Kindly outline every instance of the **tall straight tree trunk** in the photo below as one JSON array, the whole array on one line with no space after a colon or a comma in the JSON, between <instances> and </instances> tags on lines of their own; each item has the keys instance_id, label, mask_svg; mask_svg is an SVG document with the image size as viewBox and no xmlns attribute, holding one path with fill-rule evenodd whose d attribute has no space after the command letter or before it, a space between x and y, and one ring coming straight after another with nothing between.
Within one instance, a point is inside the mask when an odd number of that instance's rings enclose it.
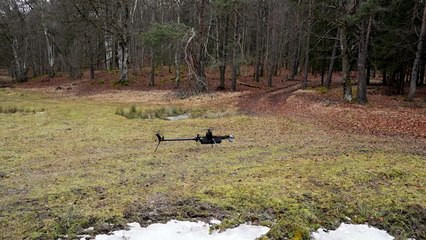
<instances>
[{"instance_id":1,"label":"tall straight tree trunk","mask_svg":"<svg viewBox=\"0 0 426 240\"><path fill-rule=\"evenodd\" d=\"M344 100L351 102L352 100L352 84L350 74L350 67L349 54L348 43L347 34L347 30L345 25L339 27L339 30L342 60L342 74L343 80L342 78L343 86L343 94Z\"/></svg>"},{"instance_id":2,"label":"tall straight tree trunk","mask_svg":"<svg viewBox=\"0 0 426 240\"><path fill-rule=\"evenodd\" d=\"M358 48L359 46L358 53L358 74L357 97L357 103L364 104L368 102L367 95L367 73L366 68L368 52L369 39L372 21L374 17L370 16L368 22L363 21L360 25L359 41Z\"/></svg>"},{"instance_id":3,"label":"tall straight tree trunk","mask_svg":"<svg viewBox=\"0 0 426 240\"><path fill-rule=\"evenodd\" d=\"M238 35L239 20L237 11L234 11L234 37L233 41L232 60L232 85L231 87L232 91L236 91L237 89L237 81L239 68L238 57L238 51L239 33Z\"/></svg>"},{"instance_id":4,"label":"tall straight tree trunk","mask_svg":"<svg viewBox=\"0 0 426 240\"><path fill-rule=\"evenodd\" d=\"M305 56L304 74L304 77L302 83L302 89L306 89L308 86L308 82L309 64L309 56L310 46L309 48L310 42L310 31L308 30L306 43Z\"/></svg>"},{"instance_id":5,"label":"tall straight tree trunk","mask_svg":"<svg viewBox=\"0 0 426 240\"><path fill-rule=\"evenodd\" d=\"M130 26L130 11L129 0L125 0L123 1L119 1L120 5L119 20L119 25L120 29L118 47L118 61L120 76L120 83L126 85L127 85L129 80L128 77L128 66L129 50L130 34L129 30Z\"/></svg>"},{"instance_id":6,"label":"tall straight tree trunk","mask_svg":"<svg viewBox=\"0 0 426 240\"><path fill-rule=\"evenodd\" d=\"M89 49L90 61L90 78L91 80L95 79L95 51L92 46L92 40L90 40L89 43L90 51Z\"/></svg>"},{"instance_id":7,"label":"tall straight tree trunk","mask_svg":"<svg viewBox=\"0 0 426 240\"><path fill-rule=\"evenodd\" d=\"M366 83L367 81L367 86L371 85L371 64L367 59L367 68L366 72L367 70L367 74L366 76L367 78Z\"/></svg>"},{"instance_id":8,"label":"tall straight tree trunk","mask_svg":"<svg viewBox=\"0 0 426 240\"><path fill-rule=\"evenodd\" d=\"M273 0L270 7L268 21L270 25L269 43L268 64L268 87L272 87L273 83L273 76L276 69L278 53L278 36L277 29L276 25L274 21L277 17L275 8L275 3Z\"/></svg>"},{"instance_id":9,"label":"tall straight tree trunk","mask_svg":"<svg viewBox=\"0 0 426 240\"><path fill-rule=\"evenodd\" d=\"M308 86L308 77L309 61L310 43L311 28L312 22L311 18L312 12L312 1L309 1L309 7L308 22L307 31L306 42L305 57L304 76L302 83L302 89L306 89Z\"/></svg>"},{"instance_id":10,"label":"tall straight tree trunk","mask_svg":"<svg viewBox=\"0 0 426 240\"><path fill-rule=\"evenodd\" d=\"M388 78L387 74L386 67L383 71L382 76L382 83L384 86L388 85L387 76Z\"/></svg>"},{"instance_id":11,"label":"tall straight tree trunk","mask_svg":"<svg viewBox=\"0 0 426 240\"><path fill-rule=\"evenodd\" d=\"M420 67L420 62L423 49L423 45L426 29L426 4L425 4L423 13L421 31L420 30L419 40L417 46L416 56L414 61L412 70L411 74L410 91L409 89L408 99L412 101L415 97L416 93L417 82L419 69Z\"/></svg>"},{"instance_id":12,"label":"tall straight tree trunk","mask_svg":"<svg viewBox=\"0 0 426 240\"><path fill-rule=\"evenodd\" d=\"M330 61L330 63L325 81L325 85L328 89L329 88L331 87L332 77L334 68L335 58L336 60L337 51L339 43L339 39L338 41L339 36L339 32L337 30L336 39L333 47L332 54Z\"/></svg>"},{"instance_id":13,"label":"tall straight tree trunk","mask_svg":"<svg viewBox=\"0 0 426 240\"><path fill-rule=\"evenodd\" d=\"M155 84L155 59L154 59L155 57L153 48L151 48L150 65L151 69L150 74L150 81L149 86L154 86Z\"/></svg>"},{"instance_id":14,"label":"tall straight tree trunk","mask_svg":"<svg viewBox=\"0 0 426 240\"><path fill-rule=\"evenodd\" d=\"M262 42L262 33L263 33L261 28L262 26L261 22L262 22L261 4L261 0L258 0L257 8L258 6L257 13L258 13L256 27L256 39L255 66L255 70L254 79L256 82L260 82L261 71L261 67L262 63L261 64L262 52L262 47L263 49Z\"/></svg>"},{"instance_id":15,"label":"tall straight tree trunk","mask_svg":"<svg viewBox=\"0 0 426 240\"><path fill-rule=\"evenodd\" d=\"M219 36L220 42L219 54L220 58L220 64L219 68L220 72L220 82L219 89L224 91L225 87L226 68L227 64L227 39L228 31L229 17L228 15L224 17L225 25L221 32L221 36Z\"/></svg>"},{"instance_id":16,"label":"tall straight tree trunk","mask_svg":"<svg viewBox=\"0 0 426 240\"><path fill-rule=\"evenodd\" d=\"M205 24L205 16L206 12L207 0L200 0L198 4L198 21L199 25L198 38L197 37L198 43L198 58L196 63L197 85L196 83L198 92L206 92L207 90L207 85L205 71L206 51L205 47L205 43L207 40L207 31Z\"/></svg>"},{"instance_id":17,"label":"tall straight tree trunk","mask_svg":"<svg viewBox=\"0 0 426 240\"><path fill-rule=\"evenodd\" d=\"M289 79L294 80L299 71L300 55L300 50L301 52L300 46L301 45L297 46L293 57L291 69L291 74L289 78Z\"/></svg>"},{"instance_id":18,"label":"tall straight tree trunk","mask_svg":"<svg viewBox=\"0 0 426 240\"><path fill-rule=\"evenodd\" d=\"M105 66L106 70L111 71L113 66L113 59L114 61L113 54L113 43L112 36L108 33L106 33L104 38L105 38L104 42L105 46Z\"/></svg>"},{"instance_id":19,"label":"tall straight tree trunk","mask_svg":"<svg viewBox=\"0 0 426 240\"><path fill-rule=\"evenodd\" d=\"M181 52L177 49L176 49L174 57L175 67L175 81L176 87L179 87L180 85L180 59L179 54L180 56L179 52Z\"/></svg>"},{"instance_id":20,"label":"tall straight tree trunk","mask_svg":"<svg viewBox=\"0 0 426 240\"><path fill-rule=\"evenodd\" d=\"M419 85L423 85L424 84L423 81L424 83L425 73L425 62L426 61L422 60L420 65L421 67L420 66L420 71L418 83Z\"/></svg>"},{"instance_id":21,"label":"tall straight tree trunk","mask_svg":"<svg viewBox=\"0 0 426 240\"><path fill-rule=\"evenodd\" d=\"M50 37L46 26L43 22L43 27L44 35L46 40L47 52L48 63L49 65L48 69L49 75L50 77L54 77L55 73L54 66L54 51L53 40L51 36ZM43 15L42 16L43 18Z\"/></svg>"},{"instance_id":22,"label":"tall straight tree trunk","mask_svg":"<svg viewBox=\"0 0 426 240\"><path fill-rule=\"evenodd\" d=\"M25 49L21 49L22 46L19 46L19 44L18 40L15 36L12 42L12 49L15 65L14 70L12 74L12 76L14 76L15 81L19 82L23 82L27 80L27 70L28 72L26 60L27 62L26 55L27 41L26 39L22 40L24 41L24 45L23 48ZM24 54L21 54L23 50Z\"/></svg>"},{"instance_id":23,"label":"tall straight tree trunk","mask_svg":"<svg viewBox=\"0 0 426 240\"><path fill-rule=\"evenodd\" d=\"M174 57L175 65L175 81L176 87L179 87L180 85L180 50L181 52L180 44L178 44L178 45L176 48ZM180 0L177 2L177 23L180 24L180 13L181 11Z\"/></svg>"}]
</instances>

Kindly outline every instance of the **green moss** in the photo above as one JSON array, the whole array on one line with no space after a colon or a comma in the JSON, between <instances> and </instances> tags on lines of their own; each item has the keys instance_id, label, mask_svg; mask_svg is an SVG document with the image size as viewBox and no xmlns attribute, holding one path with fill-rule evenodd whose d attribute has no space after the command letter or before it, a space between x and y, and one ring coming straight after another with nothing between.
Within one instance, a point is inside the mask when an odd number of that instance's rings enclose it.
<instances>
[{"instance_id":1,"label":"green moss","mask_svg":"<svg viewBox=\"0 0 426 240\"><path fill-rule=\"evenodd\" d=\"M321 94L325 94L329 92L330 89L324 86L322 86L314 88L315 90Z\"/></svg>"},{"instance_id":2,"label":"green moss","mask_svg":"<svg viewBox=\"0 0 426 240\"><path fill-rule=\"evenodd\" d=\"M270 226L269 239L306 239L310 232L320 227L333 228L349 218L355 223L369 223L389 231L396 237L424 239L425 192L424 153L402 139L371 136L330 132L312 125L283 117L259 117L232 114L211 118L191 118L184 121L164 121L154 118L148 121L133 121L112 113L122 110L128 113L149 112L153 113L165 105L136 105L132 108L120 103L111 103L86 99L63 99L21 90L0 90L1 105L27 109L44 109L45 114L0 114L0 154L1 172L7 177L1 178L0 203L1 208L0 229L6 239L38 238L49 239L64 235L79 234L81 230L90 226L96 226L98 231L109 222L118 227L130 220L146 221L147 213L158 213L159 216L148 215L152 221L174 218L189 220L217 217L224 222L217 228L224 229L246 221ZM213 126L217 134L234 134L237 141L216 146L198 146L193 142L163 143L154 155L156 130L170 137L191 137ZM169 111L176 115L182 109L205 109L204 112L222 112L218 109L180 105ZM158 117L169 113L167 109L158 111Z\"/></svg>"}]
</instances>

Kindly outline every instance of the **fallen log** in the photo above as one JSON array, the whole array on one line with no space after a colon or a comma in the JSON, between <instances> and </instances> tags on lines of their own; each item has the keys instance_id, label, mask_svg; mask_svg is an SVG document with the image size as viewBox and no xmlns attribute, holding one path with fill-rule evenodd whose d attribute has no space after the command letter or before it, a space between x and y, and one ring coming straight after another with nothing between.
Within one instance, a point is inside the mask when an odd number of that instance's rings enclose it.
<instances>
[{"instance_id":1,"label":"fallen log","mask_svg":"<svg viewBox=\"0 0 426 240\"><path fill-rule=\"evenodd\" d=\"M240 82L241 81L237 81L238 84L249 87L254 88L261 89L261 87L259 86L254 85L246 83Z\"/></svg>"}]
</instances>

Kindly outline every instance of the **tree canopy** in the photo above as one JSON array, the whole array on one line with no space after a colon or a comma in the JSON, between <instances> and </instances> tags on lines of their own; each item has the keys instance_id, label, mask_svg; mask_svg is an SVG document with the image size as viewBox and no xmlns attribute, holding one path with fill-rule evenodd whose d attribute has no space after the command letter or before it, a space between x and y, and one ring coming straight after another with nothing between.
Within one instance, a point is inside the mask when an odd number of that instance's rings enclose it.
<instances>
[{"instance_id":1,"label":"tree canopy","mask_svg":"<svg viewBox=\"0 0 426 240\"><path fill-rule=\"evenodd\" d=\"M278 74L278 69L287 68L290 72L287 78L292 79L303 71L304 79L307 83L308 72L321 72L324 79L326 70L330 65L332 71L356 71L362 76L366 71L383 74L383 84L389 84L393 92L403 93L405 83L412 78L409 73L415 59L417 51L421 50L417 84L424 83L424 49L417 50L425 2L418 0L349 0L303 1L287 0L283 1L269 0L163 0L159 1L145 0L106 1L92 0L54 0L10 1L0 2L0 64L2 68L8 69L16 81L25 81L31 76L59 72L67 72L74 77L78 77L84 69L107 69L116 68L120 70L120 81L128 81L128 68L133 72L144 67L144 59L150 56L150 49L156 53L156 59L166 65L179 65L185 62L185 46L191 35L191 29L195 29L195 34L187 49L194 60L193 67L201 77L206 66L218 66L221 73L221 87L225 87L226 66L233 66L237 79L240 64L254 65L253 78L257 81L264 77L270 79L269 86L273 85L272 76ZM360 84L363 80L346 77L342 80L348 90L352 82Z\"/></svg>"}]
</instances>

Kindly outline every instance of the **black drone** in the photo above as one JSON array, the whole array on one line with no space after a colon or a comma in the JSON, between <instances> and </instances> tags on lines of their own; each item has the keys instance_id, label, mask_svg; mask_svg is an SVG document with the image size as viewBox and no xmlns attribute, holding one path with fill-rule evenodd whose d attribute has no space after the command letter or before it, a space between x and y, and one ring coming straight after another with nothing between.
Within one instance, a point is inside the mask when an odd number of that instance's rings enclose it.
<instances>
[{"instance_id":1,"label":"black drone","mask_svg":"<svg viewBox=\"0 0 426 240\"><path fill-rule=\"evenodd\" d=\"M204 136L200 136L200 134L198 134L193 138L181 138L167 139L158 132L157 131L156 136L158 140L158 144L154 152L156 152L161 142L168 142L187 141L194 141L197 143L214 145L215 144L221 144L223 140L228 140L229 142L233 142L234 140L234 135L214 136L212 132L209 128Z\"/></svg>"}]
</instances>

